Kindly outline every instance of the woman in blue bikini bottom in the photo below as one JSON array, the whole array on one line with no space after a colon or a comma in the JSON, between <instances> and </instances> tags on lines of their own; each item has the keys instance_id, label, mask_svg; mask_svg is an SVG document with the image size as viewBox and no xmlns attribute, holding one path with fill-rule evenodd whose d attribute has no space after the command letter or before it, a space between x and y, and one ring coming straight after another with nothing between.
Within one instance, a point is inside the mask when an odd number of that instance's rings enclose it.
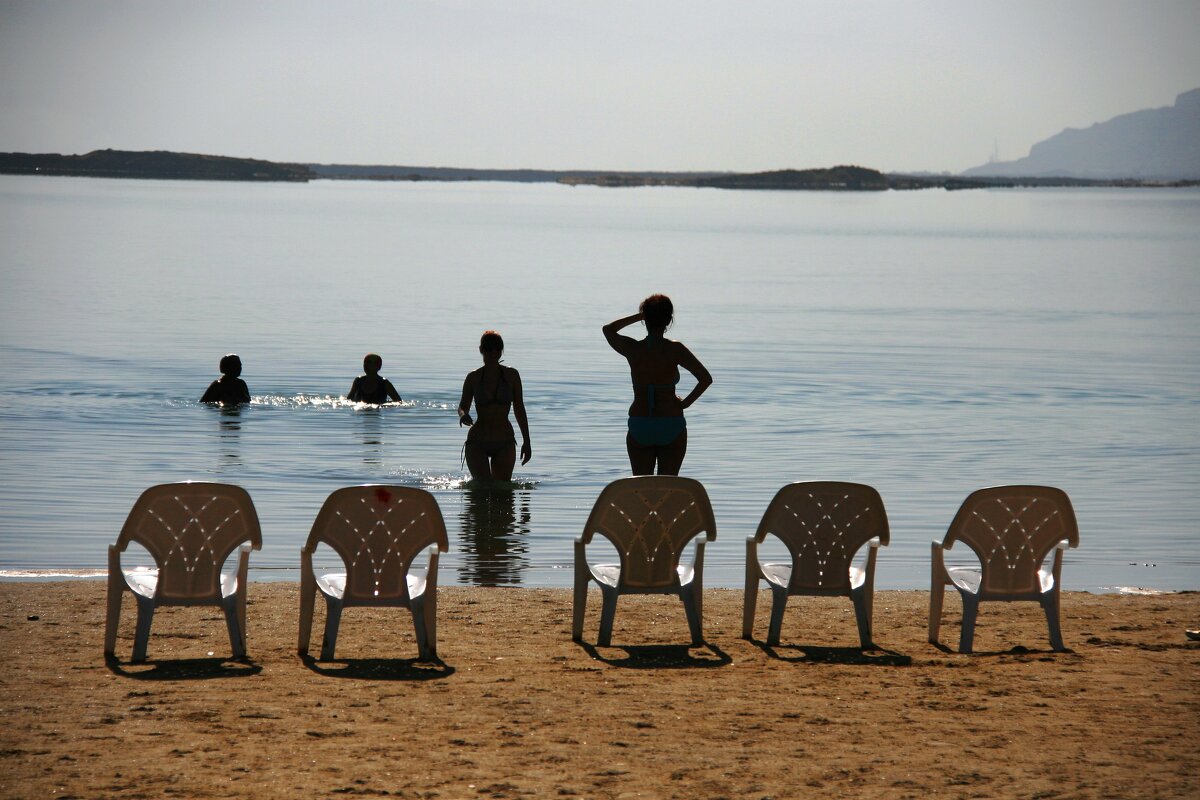
<instances>
[{"instance_id":1,"label":"woman in blue bikini bottom","mask_svg":"<svg viewBox=\"0 0 1200 800\"><path fill-rule=\"evenodd\" d=\"M673 304L669 298L662 294L646 297L637 313L604 325L603 332L610 346L629 361L635 399L629 408L628 431L626 441L631 470L634 475L653 475L675 475L679 474L687 446L687 430L683 413L712 383L712 377L704 366L682 343L664 338L664 333L673 321ZM675 390L682 368L696 377L696 385L685 398L677 397ZM636 340L620 333L622 329L637 322L644 322L647 334L644 339Z\"/></svg>"},{"instance_id":2,"label":"woman in blue bikini bottom","mask_svg":"<svg viewBox=\"0 0 1200 800\"><path fill-rule=\"evenodd\" d=\"M659 468L659 474L678 474L686 452L687 442L686 419L682 416L654 416L656 391L661 388L674 392L674 384L646 384L649 416L629 416L628 423L627 448L635 474L653 474L655 463Z\"/></svg>"}]
</instances>

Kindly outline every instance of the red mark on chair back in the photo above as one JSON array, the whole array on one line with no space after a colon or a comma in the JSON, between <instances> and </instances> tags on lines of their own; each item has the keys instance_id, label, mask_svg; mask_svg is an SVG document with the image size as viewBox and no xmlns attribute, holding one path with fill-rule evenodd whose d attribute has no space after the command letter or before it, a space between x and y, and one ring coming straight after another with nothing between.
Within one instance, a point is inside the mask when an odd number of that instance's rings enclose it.
<instances>
[{"instance_id":1,"label":"red mark on chair back","mask_svg":"<svg viewBox=\"0 0 1200 800\"><path fill-rule=\"evenodd\" d=\"M375 490L375 496L378 501L386 505L389 504L392 498L392 493L388 490L382 487Z\"/></svg>"}]
</instances>

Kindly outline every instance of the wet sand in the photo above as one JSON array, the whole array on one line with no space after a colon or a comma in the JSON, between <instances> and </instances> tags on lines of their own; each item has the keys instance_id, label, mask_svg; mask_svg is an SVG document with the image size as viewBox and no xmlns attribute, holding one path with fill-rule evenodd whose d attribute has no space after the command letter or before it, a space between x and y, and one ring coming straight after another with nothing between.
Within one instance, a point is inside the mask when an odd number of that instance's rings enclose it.
<instances>
[{"instance_id":1,"label":"wet sand","mask_svg":"<svg viewBox=\"0 0 1200 800\"><path fill-rule=\"evenodd\" d=\"M102 659L104 583L0 584L0 710L0 796L11 798L311 797L494 798L541 797L632 798L950 797L1075 798L1195 798L1200 781L1200 643L1186 640L1184 628L1200 626L1200 593L1139 597L1071 593L1062 600L1067 653L1051 653L1037 604L984 604L972 656L925 642L928 596L922 592L881 592L875 602L876 651L859 651L850 601L793 598L778 647L764 645L769 598L760 596L755 642L740 640L741 592L714 589L705 593L706 646L689 648L682 605L671 597L621 598L611 648L571 642L568 590L444 588L439 593L439 663L419 663L407 611L347 610L333 663L319 663L296 656L297 585L251 584L247 663L231 662L223 621L216 609L162 609L156 616L146 664L129 664L134 613L127 597L115 664ZM960 604L948 595L942 642L956 648ZM595 642L600 596L592 593L584 642ZM324 613L319 600L314 641L319 645Z\"/></svg>"}]
</instances>

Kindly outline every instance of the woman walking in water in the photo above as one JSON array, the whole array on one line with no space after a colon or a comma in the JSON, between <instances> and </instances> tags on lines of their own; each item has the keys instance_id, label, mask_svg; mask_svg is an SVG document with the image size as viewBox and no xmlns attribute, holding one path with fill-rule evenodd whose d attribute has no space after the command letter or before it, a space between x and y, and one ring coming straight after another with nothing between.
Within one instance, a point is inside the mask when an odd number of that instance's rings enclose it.
<instances>
[{"instance_id":1,"label":"woman walking in water","mask_svg":"<svg viewBox=\"0 0 1200 800\"><path fill-rule=\"evenodd\" d=\"M635 398L630 407L626 443L633 475L651 475L657 473L661 475L678 475L687 448L687 433L683 410L691 406L712 383L711 375L704 366L682 343L664 338L664 333L673 321L673 304L667 295L655 294L642 301L639 313L611 322L602 328L609 345L629 361ZM685 398L680 399L674 390L680 378L679 367L683 367L696 378L697 384ZM640 341L620 334L620 330L638 321L645 322L647 336Z\"/></svg>"},{"instance_id":2,"label":"woman walking in water","mask_svg":"<svg viewBox=\"0 0 1200 800\"><path fill-rule=\"evenodd\" d=\"M513 410L522 434L521 463L526 465L531 457L530 438L520 376L518 370L499 364L505 343L499 333L488 330L481 336L479 350L483 358L483 366L466 375L458 409L459 423L469 427L465 448L465 460L474 480L510 481L516 460L516 445L513 427L508 418L509 410ZM473 401L477 418L473 421L469 412Z\"/></svg>"}]
</instances>

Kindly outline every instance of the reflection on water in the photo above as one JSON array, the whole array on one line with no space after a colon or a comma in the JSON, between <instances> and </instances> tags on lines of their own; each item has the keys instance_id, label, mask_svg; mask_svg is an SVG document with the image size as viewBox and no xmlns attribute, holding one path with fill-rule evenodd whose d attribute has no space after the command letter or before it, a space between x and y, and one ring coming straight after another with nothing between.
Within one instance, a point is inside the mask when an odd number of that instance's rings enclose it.
<instances>
[{"instance_id":1,"label":"reflection on water","mask_svg":"<svg viewBox=\"0 0 1200 800\"><path fill-rule=\"evenodd\" d=\"M240 405L226 406L222 405L216 407L218 414L218 435L220 455L217 466L218 472L230 469L239 468L243 465L240 446L241 416L244 406Z\"/></svg>"},{"instance_id":2,"label":"reflection on water","mask_svg":"<svg viewBox=\"0 0 1200 800\"><path fill-rule=\"evenodd\" d=\"M360 433L363 446L363 459L365 464L372 467L377 467L383 463L383 451L382 416L377 408L365 409L356 415L360 421Z\"/></svg>"},{"instance_id":3,"label":"reflection on water","mask_svg":"<svg viewBox=\"0 0 1200 800\"><path fill-rule=\"evenodd\" d=\"M463 510L461 516L461 538L459 547L462 557L460 580L461 584L484 586L516 585L521 583L521 572L527 565L528 545L526 539L530 533L530 490L517 488L515 484L493 485L468 483L463 485Z\"/></svg>"}]
</instances>

